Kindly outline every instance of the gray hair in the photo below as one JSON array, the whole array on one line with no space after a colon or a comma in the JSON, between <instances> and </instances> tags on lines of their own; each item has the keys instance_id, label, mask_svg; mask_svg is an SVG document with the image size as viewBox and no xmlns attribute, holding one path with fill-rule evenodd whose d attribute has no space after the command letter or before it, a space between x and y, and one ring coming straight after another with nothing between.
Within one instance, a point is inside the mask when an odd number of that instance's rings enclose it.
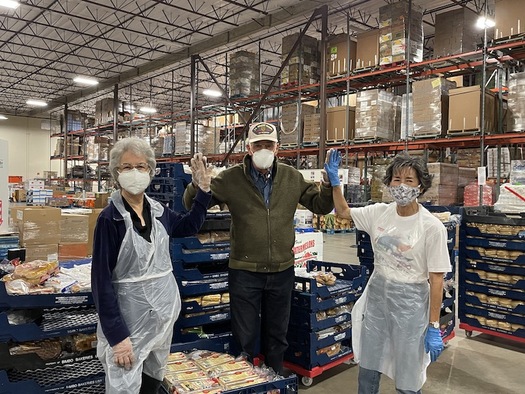
<instances>
[{"instance_id":1,"label":"gray hair","mask_svg":"<svg viewBox=\"0 0 525 394\"><path fill-rule=\"evenodd\" d=\"M427 165L424 160L418 157L413 157L404 152L403 152L395 156L393 160L387 168L386 173L383 179L383 183L387 186L389 186L394 175L399 173L402 168L413 168L417 175L421 187L421 191L420 195L424 194L431 186L432 182L432 177L429 173Z\"/></svg>"},{"instance_id":2,"label":"gray hair","mask_svg":"<svg viewBox=\"0 0 525 394\"><path fill-rule=\"evenodd\" d=\"M135 137L130 137L122 139L115 143L110 152L109 170L118 188L120 188L118 181L118 169L120 165L120 161L123 154L127 152L131 152L136 155L145 157L147 163L150 168L150 178L152 179L155 173L156 163L154 151L148 143L142 139Z\"/></svg>"}]
</instances>

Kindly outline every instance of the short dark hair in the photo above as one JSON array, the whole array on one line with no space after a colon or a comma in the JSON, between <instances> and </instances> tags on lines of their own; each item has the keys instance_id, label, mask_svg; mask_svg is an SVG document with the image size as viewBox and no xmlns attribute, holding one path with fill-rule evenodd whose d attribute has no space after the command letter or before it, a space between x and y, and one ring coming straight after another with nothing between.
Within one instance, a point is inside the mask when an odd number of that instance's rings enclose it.
<instances>
[{"instance_id":1,"label":"short dark hair","mask_svg":"<svg viewBox=\"0 0 525 394\"><path fill-rule=\"evenodd\" d=\"M422 158L409 156L405 151L395 156L394 158L387 168L386 173L383 179L383 183L387 186L389 186L394 175L398 173L403 168L414 168L421 186L421 191L420 195L424 194L431 186L433 177L429 172L426 162Z\"/></svg>"}]
</instances>

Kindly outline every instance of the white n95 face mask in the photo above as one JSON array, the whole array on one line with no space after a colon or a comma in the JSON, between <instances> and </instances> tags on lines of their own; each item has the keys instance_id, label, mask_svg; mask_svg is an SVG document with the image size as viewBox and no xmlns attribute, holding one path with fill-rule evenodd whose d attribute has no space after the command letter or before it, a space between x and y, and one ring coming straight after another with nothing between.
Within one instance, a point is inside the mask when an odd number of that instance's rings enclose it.
<instances>
[{"instance_id":1,"label":"white n95 face mask","mask_svg":"<svg viewBox=\"0 0 525 394\"><path fill-rule=\"evenodd\" d=\"M142 193L149 186L150 182L150 177L149 172L140 172L135 168L129 171L120 173L118 177L118 181L121 187L128 192L134 195Z\"/></svg>"},{"instance_id":2,"label":"white n95 face mask","mask_svg":"<svg viewBox=\"0 0 525 394\"><path fill-rule=\"evenodd\" d=\"M253 153L252 159L255 166L260 169L266 169L270 168L274 160L274 152L267 149L262 149Z\"/></svg>"}]
</instances>

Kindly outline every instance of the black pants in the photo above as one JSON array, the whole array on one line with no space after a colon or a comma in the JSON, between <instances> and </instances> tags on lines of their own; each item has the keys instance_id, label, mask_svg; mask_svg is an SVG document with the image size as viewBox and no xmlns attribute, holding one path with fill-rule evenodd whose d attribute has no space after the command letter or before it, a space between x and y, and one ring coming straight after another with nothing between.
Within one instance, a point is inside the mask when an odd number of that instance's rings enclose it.
<instances>
[{"instance_id":1,"label":"black pants","mask_svg":"<svg viewBox=\"0 0 525 394\"><path fill-rule=\"evenodd\" d=\"M241 270L229 269L229 284L231 319L232 331L234 339L237 343L240 351L246 354L252 359L259 354L258 342L260 336L261 352L265 359L265 364L278 373L282 373L284 352L288 346L286 338L288 327L291 303L291 294L294 284L294 268L292 267L284 271L276 273L258 273Z\"/></svg>"},{"instance_id":2,"label":"black pants","mask_svg":"<svg viewBox=\"0 0 525 394\"><path fill-rule=\"evenodd\" d=\"M140 392L139 394L158 394L160 388L162 383L162 381L157 380L143 373L142 374L142 382Z\"/></svg>"}]
</instances>

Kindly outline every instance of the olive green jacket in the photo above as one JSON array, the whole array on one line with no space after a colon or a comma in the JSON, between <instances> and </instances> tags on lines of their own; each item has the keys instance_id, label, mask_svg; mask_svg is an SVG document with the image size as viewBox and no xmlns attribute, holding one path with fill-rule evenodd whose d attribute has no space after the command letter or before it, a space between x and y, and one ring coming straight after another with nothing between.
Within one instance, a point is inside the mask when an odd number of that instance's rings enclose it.
<instances>
[{"instance_id":1,"label":"olive green jacket","mask_svg":"<svg viewBox=\"0 0 525 394\"><path fill-rule=\"evenodd\" d=\"M230 240L230 250L229 267L235 269L241 269L256 272L280 272L294 265L294 256L293 249L295 241L294 216L298 203L317 214L329 214L334 207L331 187L319 186L312 182L305 180L300 172L291 166L274 161L273 170L273 183L269 210L265 204L262 195L256 187L250 174L251 156L246 155L242 164L238 164L223 171L211 182L212 199L210 206L223 203L228 206L232 218ZM184 195L184 205L189 208L196 193L195 187L191 183L186 189Z\"/></svg>"}]
</instances>

